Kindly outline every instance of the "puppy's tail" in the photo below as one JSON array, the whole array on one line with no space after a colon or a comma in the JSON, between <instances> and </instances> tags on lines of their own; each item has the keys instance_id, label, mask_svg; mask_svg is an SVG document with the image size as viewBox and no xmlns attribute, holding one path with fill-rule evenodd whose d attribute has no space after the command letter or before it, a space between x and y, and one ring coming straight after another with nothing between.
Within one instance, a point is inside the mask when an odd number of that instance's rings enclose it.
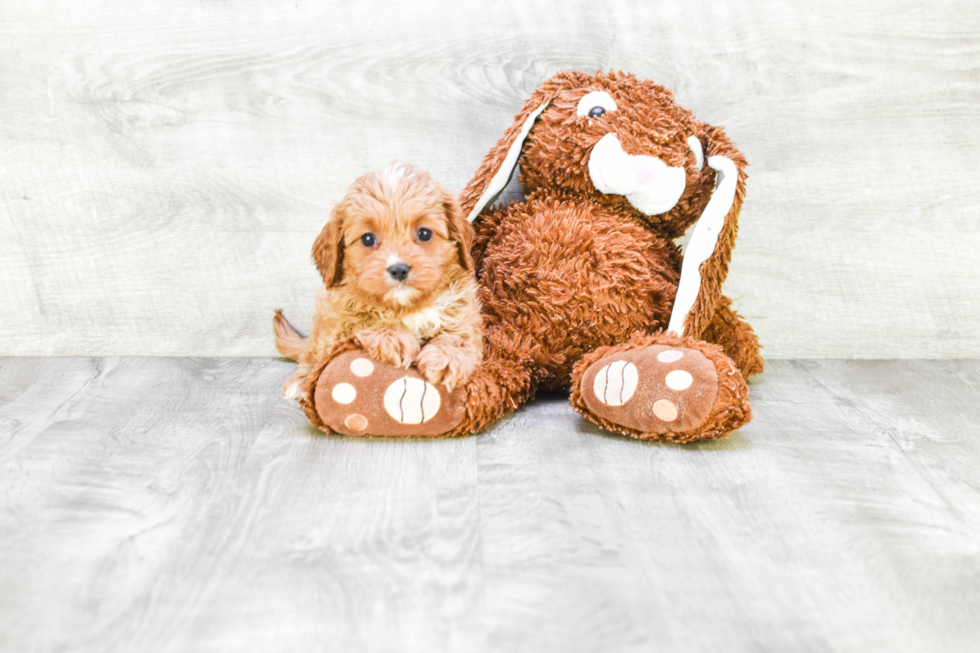
<instances>
[{"instance_id":1,"label":"puppy's tail","mask_svg":"<svg viewBox=\"0 0 980 653\"><path fill-rule=\"evenodd\" d=\"M273 325L277 350L285 357L293 360L297 360L301 354L305 352L307 348L307 339L302 338L292 326L287 322L282 313L281 309L277 309L273 321Z\"/></svg>"}]
</instances>

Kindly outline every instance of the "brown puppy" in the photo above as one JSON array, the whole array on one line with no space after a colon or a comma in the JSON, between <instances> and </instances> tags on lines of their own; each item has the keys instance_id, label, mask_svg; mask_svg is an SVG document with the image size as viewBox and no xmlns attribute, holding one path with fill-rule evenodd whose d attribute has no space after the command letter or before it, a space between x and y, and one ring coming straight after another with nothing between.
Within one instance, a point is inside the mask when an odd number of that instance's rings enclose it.
<instances>
[{"instance_id":1,"label":"brown puppy","mask_svg":"<svg viewBox=\"0 0 980 653\"><path fill-rule=\"evenodd\" d=\"M382 171L370 173L355 180L313 245L312 255L326 286L316 300L310 337L303 340L277 310L274 322L277 350L300 364L288 381L283 394L294 397L307 374L326 352L340 341L353 336L365 352L376 360L407 368L413 363L428 382L453 388L466 382L482 359L482 323L470 249L474 231L462 214L458 201L426 173L408 164L394 163Z\"/></svg>"}]
</instances>

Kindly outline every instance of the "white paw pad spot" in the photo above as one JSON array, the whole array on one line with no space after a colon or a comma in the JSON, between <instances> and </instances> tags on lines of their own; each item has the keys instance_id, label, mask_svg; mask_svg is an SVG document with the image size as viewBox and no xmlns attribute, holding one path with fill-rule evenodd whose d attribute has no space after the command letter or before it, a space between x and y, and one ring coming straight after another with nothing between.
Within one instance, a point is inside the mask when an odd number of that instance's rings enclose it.
<instances>
[{"instance_id":1,"label":"white paw pad spot","mask_svg":"<svg viewBox=\"0 0 980 653\"><path fill-rule=\"evenodd\" d=\"M683 356L683 352L676 350L665 350L660 352L657 356L658 361L665 363L670 363L675 362Z\"/></svg>"},{"instance_id":2,"label":"white paw pad spot","mask_svg":"<svg viewBox=\"0 0 980 653\"><path fill-rule=\"evenodd\" d=\"M633 364L626 361L614 361L600 369L594 380L593 389L595 395L603 404L611 406L620 406L626 403L634 394L637 386L638 376L637 368Z\"/></svg>"},{"instance_id":3,"label":"white paw pad spot","mask_svg":"<svg viewBox=\"0 0 980 653\"><path fill-rule=\"evenodd\" d=\"M693 382L693 377L689 372L682 370L675 370L668 373L665 378L665 383L670 389L678 391L685 390L691 386Z\"/></svg>"},{"instance_id":4,"label":"white paw pad spot","mask_svg":"<svg viewBox=\"0 0 980 653\"><path fill-rule=\"evenodd\" d=\"M384 393L383 404L386 411L392 418L402 424L420 424L433 418L439 411L441 400L438 390L431 384L420 379L406 376L392 383Z\"/></svg>"},{"instance_id":5,"label":"white paw pad spot","mask_svg":"<svg viewBox=\"0 0 980 653\"><path fill-rule=\"evenodd\" d=\"M350 369L352 373L359 377L366 377L371 375L374 370L374 365L372 361L366 358L358 358L351 362Z\"/></svg>"},{"instance_id":6,"label":"white paw pad spot","mask_svg":"<svg viewBox=\"0 0 980 653\"><path fill-rule=\"evenodd\" d=\"M362 415L356 413L352 413L346 417L344 423L346 427L354 431L359 432L363 431L368 427L368 419Z\"/></svg>"},{"instance_id":7,"label":"white paw pad spot","mask_svg":"<svg viewBox=\"0 0 980 653\"><path fill-rule=\"evenodd\" d=\"M665 422L671 422L677 419L678 413L676 405L672 402L666 399L662 399L655 402L653 406L654 415L659 419Z\"/></svg>"},{"instance_id":8,"label":"white paw pad spot","mask_svg":"<svg viewBox=\"0 0 980 653\"><path fill-rule=\"evenodd\" d=\"M346 405L352 403L355 399L357 395L356 389L351 384L345 383L341 383L333 387L331 394L332 397L335 402Z\"/></svg>"}]
</instances>

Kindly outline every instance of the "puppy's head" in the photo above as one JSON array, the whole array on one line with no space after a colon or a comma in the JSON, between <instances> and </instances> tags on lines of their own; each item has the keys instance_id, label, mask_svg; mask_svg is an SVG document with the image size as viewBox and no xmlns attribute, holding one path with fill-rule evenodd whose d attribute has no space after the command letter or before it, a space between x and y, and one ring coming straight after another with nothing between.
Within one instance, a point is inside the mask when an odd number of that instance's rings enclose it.
<instances>
[{"instance_id":1,"label":"puppy's head","mask_svg":"<svg viewBox=\"0 0 980 653\"><path fill-rule=\"evenodd\" d=\"M362 176L353 183L342 200L334 209L330 220L315 242L312 255L327 288L342 286L366 302L395 309L411 308L427 301L444 286L446 280L461 270L472 271L473 264L470 252L474 231L463 216L457 199L432 180L429 174L408 164L394 163L383 170Z\"/></svg>"}]
</instances>

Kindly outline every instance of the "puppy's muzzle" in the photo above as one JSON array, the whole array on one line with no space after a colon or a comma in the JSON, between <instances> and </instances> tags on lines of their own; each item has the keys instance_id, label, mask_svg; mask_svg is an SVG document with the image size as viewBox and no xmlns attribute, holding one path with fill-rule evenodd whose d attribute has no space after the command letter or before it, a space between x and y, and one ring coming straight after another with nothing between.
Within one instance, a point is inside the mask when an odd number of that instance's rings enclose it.
<instances>
[{"instance_id":1,"label":"puppy's muzzle","mask_svg":"<svg viewBox=\"0 0 980 653\"><path fill-rule=\"evenodd\" d=\"M397 263L388 267L387 270L388 274L395 280L399 282L403 281L408 277L410 270L410 266L404 263Z\"/></svg>"}]
</instances>

